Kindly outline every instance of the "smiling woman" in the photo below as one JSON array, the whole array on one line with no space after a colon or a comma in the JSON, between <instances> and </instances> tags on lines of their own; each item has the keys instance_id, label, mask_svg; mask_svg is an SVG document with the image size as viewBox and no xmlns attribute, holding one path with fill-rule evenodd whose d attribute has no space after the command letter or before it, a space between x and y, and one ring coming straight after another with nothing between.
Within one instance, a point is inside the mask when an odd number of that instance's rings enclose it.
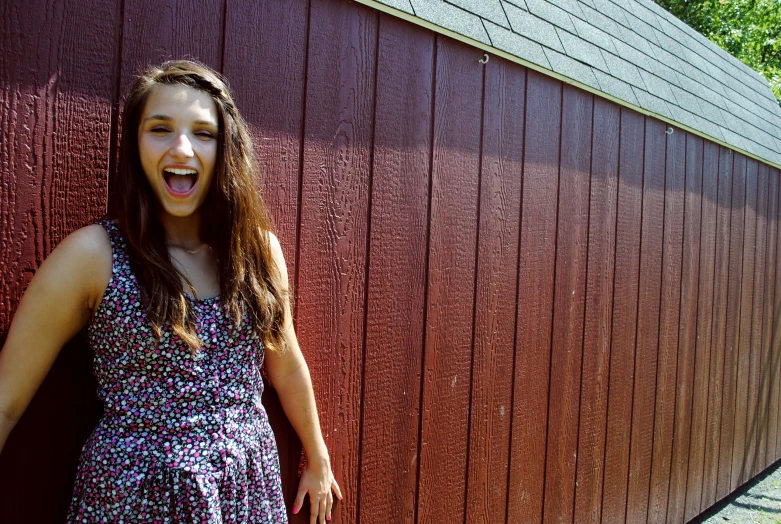
<instances>
[{"instance_id":1,"label":"smiling woman","mask_svg":"<svg viewBox=\"0 0 781 524\"><path fill-rule=\"evenodd\" d=\"M217 150L218 121L215 103L207 93L182 85L160 85L150 93L138 131L138 139L141 165L152 189L166 213L176 216L188 216L201 207L210 186Z\"/></svg>"},{"instance_id":2,"label":"smiling woman","mask_svg":"<svg viewBox=\"0 0 781 524\"><path fill-rule=\"evenodd\" d=\"M310 376L293 330L285 262L258 189L258 174L247 129L233 102L223 78L200 63L173 60L140 73L125 102L118 175L111 185L108 219L78 230L64 240L39 268L19 306L0 356L0 450L66 341L85 325L95 358L94 367L105 414L83 448L68 518L68 522L125 521L228 522L286 523L276 443L260 398L263 388L259 367L265 362L269 378L309 457L292 511L297 514L307 493L311 504L311 522L330 520L334 493L341 498L320 430Z\"/></svg>"}]
</instances>

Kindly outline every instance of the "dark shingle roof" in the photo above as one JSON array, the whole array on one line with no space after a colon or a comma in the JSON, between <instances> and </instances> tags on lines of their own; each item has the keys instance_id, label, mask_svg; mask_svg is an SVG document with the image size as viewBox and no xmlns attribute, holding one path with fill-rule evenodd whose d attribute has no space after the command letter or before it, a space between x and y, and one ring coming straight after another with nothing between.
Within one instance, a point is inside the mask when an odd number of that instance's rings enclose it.
<instances>
[{"instance_id":1,"label":"dark shingle roof","mask_svg":"<svg viewBox=\"0 0 781 524\"><path fill-rule=\"evenodd\" d=\"M761 75L730 55L650 0L453 0L356 0L375 7L387 6L444 29L519 58L523 61L553 72L643 110L681 124L712 138L777 165L781 165L781 110L767 82Z\"/></svg>"}]
</instances>

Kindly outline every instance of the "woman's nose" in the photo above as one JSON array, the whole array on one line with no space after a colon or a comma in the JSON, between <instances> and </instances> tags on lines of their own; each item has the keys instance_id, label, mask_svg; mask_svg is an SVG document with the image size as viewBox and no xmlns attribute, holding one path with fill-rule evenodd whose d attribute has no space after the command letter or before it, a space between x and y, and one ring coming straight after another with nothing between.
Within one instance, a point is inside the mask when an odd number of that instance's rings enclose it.
<instances>
[{"instance_id":1,"label":"woman's nose","mask_svg":"<svg viewBox=\"0 0 781 524\"><path fill-rule=\"evenodd\" d=\"M193 152L192 145L185 133L180 133L175 139L171 149L171 154L176 157L185 158L189 158L193 156Z\"/></svg>"}]
</instances>

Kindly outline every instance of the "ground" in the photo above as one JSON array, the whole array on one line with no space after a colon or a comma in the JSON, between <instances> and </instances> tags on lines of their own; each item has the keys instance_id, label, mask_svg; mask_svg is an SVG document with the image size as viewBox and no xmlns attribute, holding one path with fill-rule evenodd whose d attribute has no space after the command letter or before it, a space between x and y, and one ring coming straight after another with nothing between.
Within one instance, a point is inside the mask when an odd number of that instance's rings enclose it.
<instances>
[{"instance_id":1,"label":"ground","mask_svg":"<svg viewBox=\"0 0 781 524\"><path fill-rule=\"evenodd\" d=\"M757 477L754 481L750 482L733 496L696 519L691 523L714 524L722 524L726 522L740 524L781 524L781 461L778 461Z\"/></svg>"}]
</instances>

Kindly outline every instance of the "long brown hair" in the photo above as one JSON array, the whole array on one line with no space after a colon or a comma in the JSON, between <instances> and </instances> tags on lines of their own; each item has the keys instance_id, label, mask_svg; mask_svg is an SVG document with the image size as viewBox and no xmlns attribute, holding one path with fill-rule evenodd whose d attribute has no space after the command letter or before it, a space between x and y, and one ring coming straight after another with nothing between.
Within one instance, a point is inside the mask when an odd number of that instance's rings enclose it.
<instances>
[{"instance_id":1,"label":"long brown hair","mask_svg":"<svg viewBox=\"0 0 781 524\"><path fill-rule=\"evenodd\" d=\"M282 331L284 294L270 250L271 221L260 193L260 175L253 153L252 142L246 125L236 107L223 77L202 63L186 60L176 60L146 69L139 74L130 89L123 109L119 164L109 195L109 217L114 218L125 235L130 253L131 266L139 282L154 335L159 342L163 323L170 322L173 331L194 351L203 344L198 336L194 314L181 286L181 279L185 280L194 296L193 285L173 264L166 245L165 231L159 219L157 201L141 166L138 143L138 126L151 90L158 85L182 84L204 92L212 97L217 108L219 131L215 169L205 201L202 205L201 239L213 249L218 263L221 303L236 327L248 319L253 331L269 349L284 350Z\"/></svg>"}]
</instances>

